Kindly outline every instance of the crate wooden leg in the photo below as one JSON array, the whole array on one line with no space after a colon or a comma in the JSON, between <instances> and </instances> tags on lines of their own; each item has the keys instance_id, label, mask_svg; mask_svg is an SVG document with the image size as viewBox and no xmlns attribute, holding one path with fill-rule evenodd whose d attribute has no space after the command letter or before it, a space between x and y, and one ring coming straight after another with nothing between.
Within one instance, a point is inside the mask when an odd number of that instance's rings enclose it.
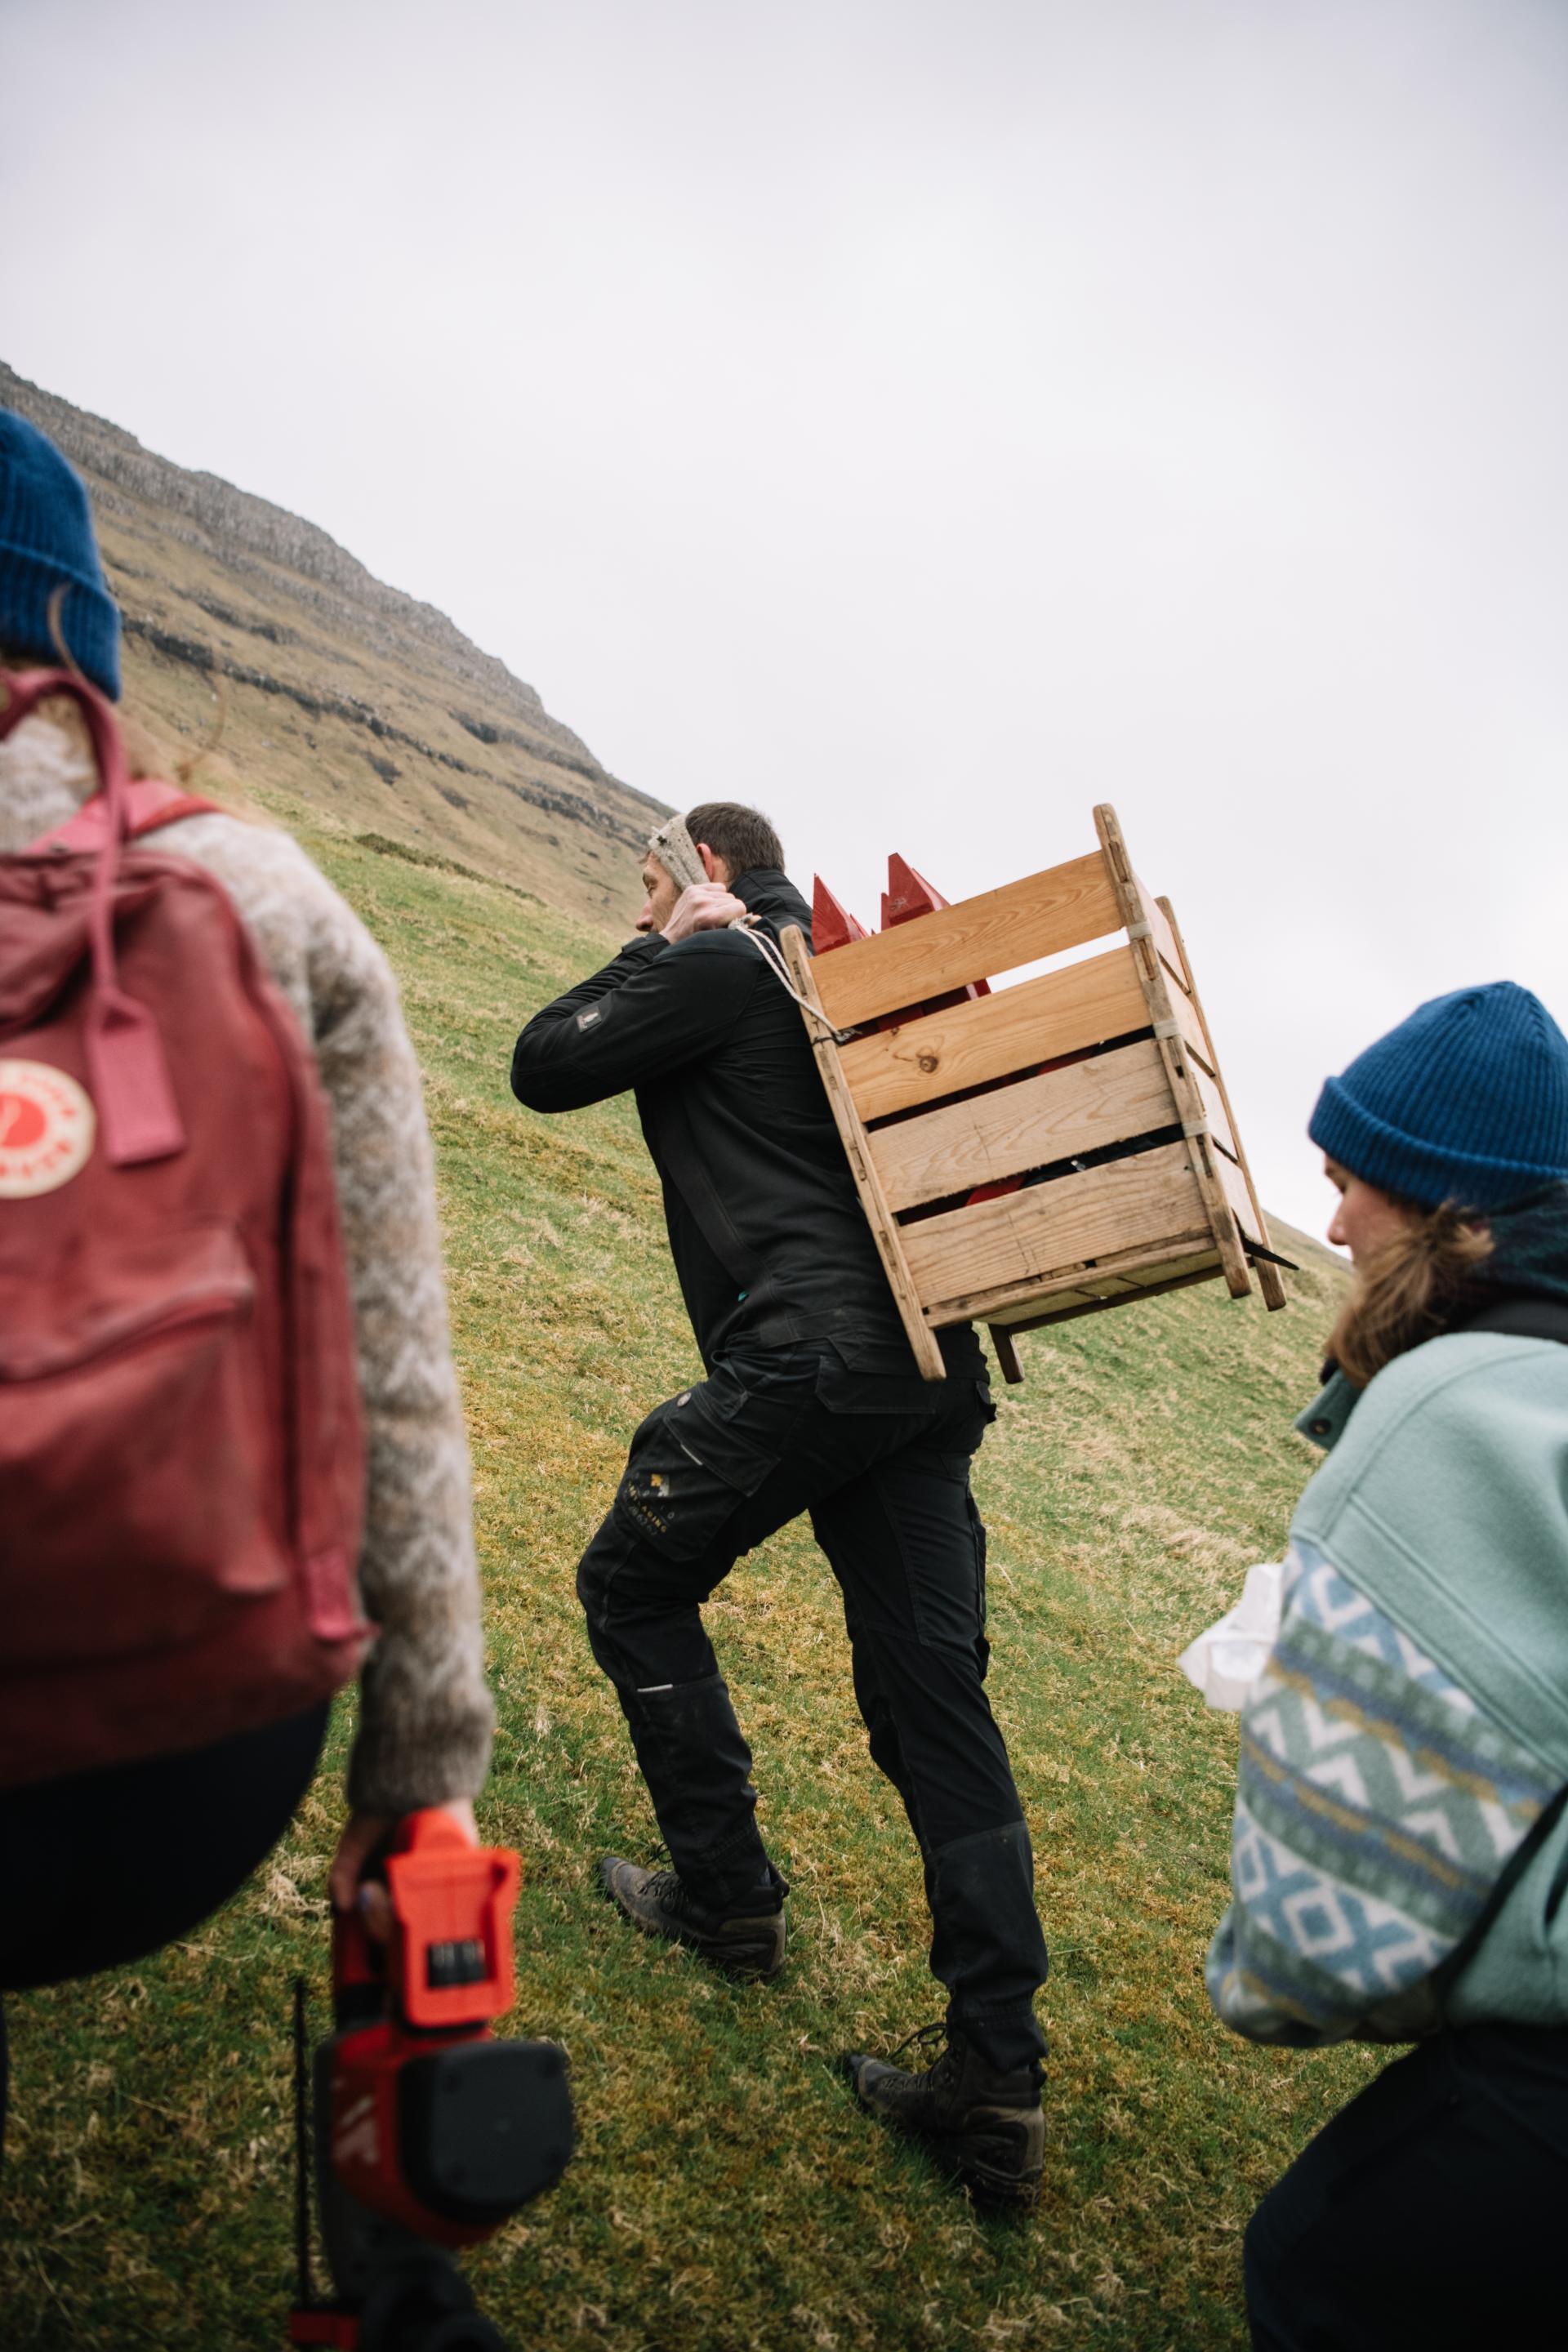
<instances>
[{"instance_id":1,"label":"crate wooden leg","mask_svg":"<svg viewBox=\"0 0 1568 2352\"><path fill-rule=\"evenodd\" d=\"M1017 1384L1023 1381L1024 1375L1012 1331L1005 1327L993 1324L987 1328L999 1367L1007 1384Z\"/></svg>"},{"instance_id":2,"label":"crate wooden leg","mask_svg":"<svg viewBox=\"0 0 1568 2352\"><path fill-rule=\"evenodd\" d=\"M1233 1297L1250 1294L1248 1268L1239 1229L1213 1160L1214 1149L1202 1100L1190 1071L1154 937L1149 910L1129 857L1114 809L1102 803L1093 811L1101 848L1121 914L1183 1130L1227 1286Z\"/></svg>"},{"instance_id":3,"label":"crate wooden leg","mask_svg":"<svg viewBox=\"0 0 1568 2352\"><path fill-rule=\"evenodd\" d=\"M866 1135L848 1087L826 1017L821 1011L809 954L799 927L791 925L782 932L781 946L795 988L816 1013L803 1013L832 1113L911 1349L922 1378L935 1381L946 1377L946 1369L934 1333L927 1322L902 1248L898 1229L868 1149Z\"/></svg>"},{"instance_id":4,"label":"crate wooden leg","mask_svg":"<svg viewBox=\"0 0 1568 2352\"><path fill-rule=\"evenodd\" d=\"M1204 1038L1209 1049L1208 1056L1255 1217L1254 1236L1266 1249L1272 1245L1268 1228L1229 1100L1221 1066L1216 1056L1181 929L1169 898L1161 897L1156 902L1164 915L1175 946L1188 992ZM1253 1262L1266 1306L1271 1311L1287 1306L1287 1294L1280 1268L1267 1260L1258 1259Z\"/></svg>"}]
</instances>

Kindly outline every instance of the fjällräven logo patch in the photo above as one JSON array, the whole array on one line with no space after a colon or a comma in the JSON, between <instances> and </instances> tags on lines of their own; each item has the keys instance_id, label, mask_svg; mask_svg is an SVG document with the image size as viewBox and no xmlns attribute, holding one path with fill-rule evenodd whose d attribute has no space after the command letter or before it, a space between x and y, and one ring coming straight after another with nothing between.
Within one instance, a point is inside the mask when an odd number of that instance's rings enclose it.
<instances>
[{"instance_id":1,"label":"fj\u00e4llr\u00e4ven logo patch","mask_svg":"<svg viewBox=\"0 0 1568 2352\"><path fill-rule=\"evenodd\" d=\"M0 1200L33 1197L58 1188L78 1173L91 1153L97 1122L92 1102L77 1079L59 1068L34 1061L0 1059Z\"/></svg>"}]
</instances>

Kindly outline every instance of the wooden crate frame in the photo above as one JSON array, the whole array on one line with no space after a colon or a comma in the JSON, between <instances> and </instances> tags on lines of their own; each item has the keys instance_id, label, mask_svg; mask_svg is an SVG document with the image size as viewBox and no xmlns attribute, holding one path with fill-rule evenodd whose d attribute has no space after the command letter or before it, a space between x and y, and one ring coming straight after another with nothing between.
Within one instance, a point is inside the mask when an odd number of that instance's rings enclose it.
<instances>
[{"instance_id":1,"label":"wooden crate frame","mask_svg":"<svg viewBox=\"0 0 1568 2352\"><path fill-rule=\"evenodd\" d=\"M781 941L859 1196L922 1376L944 1377L935 1331L952 1323L986 1319L1006 1379L1021 1379L1014 1334L1215 1277L1237 1297L1249 1295L1251 1268L1268 1308L1286 1305L1284 1287L1181 933L1169 900L1150 895L1132 868L1113 808L1095 808L1097 851L813 959L797 927ZM991 994L950 1001L971 983L1121 933L1105 951ZM1026 1187L975 1202L974 1190L1023 1175Z\"/></svg>"}]
</instances>

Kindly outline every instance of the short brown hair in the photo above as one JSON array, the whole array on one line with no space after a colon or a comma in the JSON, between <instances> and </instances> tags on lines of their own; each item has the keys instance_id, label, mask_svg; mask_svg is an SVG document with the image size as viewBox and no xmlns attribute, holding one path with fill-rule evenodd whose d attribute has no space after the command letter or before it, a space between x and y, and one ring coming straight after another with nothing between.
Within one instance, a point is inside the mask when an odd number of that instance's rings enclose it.
<instances>
[{"instance_id":1,"label":"short brown hair","mask_svg":"<svg viewBox=\"0 0 1568 2352\"><path fill-rule=\"evenodd\" d=\"M694 844L704 844L729 866L731 880L758 868L783 869L784 854L778 835L766 816L753 809L738 803L716 803L700 804L689 812L684 822Z\"/></svg>"}]
</instances>

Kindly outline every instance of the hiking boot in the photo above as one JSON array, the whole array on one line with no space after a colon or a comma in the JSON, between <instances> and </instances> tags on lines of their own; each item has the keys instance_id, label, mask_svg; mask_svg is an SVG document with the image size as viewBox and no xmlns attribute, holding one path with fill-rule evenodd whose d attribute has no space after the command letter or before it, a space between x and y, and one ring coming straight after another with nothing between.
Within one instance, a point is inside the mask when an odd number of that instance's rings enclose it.
<instances>
[{"instance_id":1,"label":"hiking boot","mask_svg":"<svg viewBox=\"0 0 1568 2352\"><path fill-rule=\"evenodd\" d=\"M693 1948L712 1966L742 1979L763 1979L775 1975L784 1964L787 1934L782 1905L784 1883L776 1878L773 1908L738 1915L709 1909L695 1900L673 1870L653 1873L618 1856L603 1860L599 1874L605 1892L626 1917L643 1931Z\"/></svg>"},{"instance_id":2,"label":"hiking boot","mask_svg":"<svg viewBox=\"0 0 1568 2352\"><path fill-rule=\"evenodd\" d=\"M946 2046L929 2069L917 2074L862 2053L847 2053L839 2062L862 2105L922 2142L984 2201L1027 2206L1037 2200L1043 2163L1044 2121L1034 2066L1002 2073L989 2066L959 2033L939 2027L921 2029L892 2053L896 2059L910 2043L945 2034Z\"/></svg>"}]
</instances>

